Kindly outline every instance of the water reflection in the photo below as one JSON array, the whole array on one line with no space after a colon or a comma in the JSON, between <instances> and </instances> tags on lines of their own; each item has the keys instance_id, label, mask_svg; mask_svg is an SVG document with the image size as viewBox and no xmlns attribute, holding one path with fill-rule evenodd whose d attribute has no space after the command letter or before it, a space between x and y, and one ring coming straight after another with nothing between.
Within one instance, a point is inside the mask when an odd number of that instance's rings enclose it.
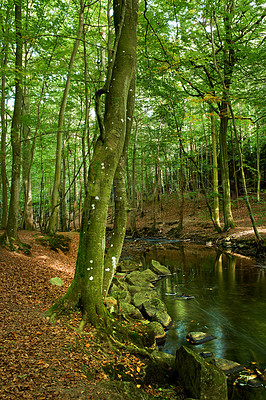
<instances>
[{"instance_id":1,"label":"water reflection","mask_svg":"<svg viewBox=\"0 0 266 400\"><path fill-rule=\"evenodd\" d=\"M181 246L162 249L155 248L148 253L142 255L144 263L149 266L152 259L156 259L170 268L173 275L159 282L156 289L167 306L174 323L173 327L169 330L163 351L174 354L177 348L184 344L189 345L186 341L186 334L191 331L203 331L214 335L217 339L193 348L197 351L211 351L218 357L230 359L245 364L250 361L260 361L266 366L266 321L265 316L266 294L266 284L265 271L257 266L249 260L231 255L226 255L217 254L214 250L199 246ZM178 295L185 293L196 297L190 300L185 300L177 297L174 293Z\"/></svg>"}]
</instances>

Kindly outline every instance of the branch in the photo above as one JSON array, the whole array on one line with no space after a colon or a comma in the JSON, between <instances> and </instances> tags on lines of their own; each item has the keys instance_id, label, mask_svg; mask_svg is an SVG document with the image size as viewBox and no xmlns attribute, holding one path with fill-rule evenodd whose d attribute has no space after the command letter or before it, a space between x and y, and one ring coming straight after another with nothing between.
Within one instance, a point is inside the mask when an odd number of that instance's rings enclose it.
<instances>
[{"instance_id":1,"label":"branch","mask_svg":"<svg viewBox=\"0 0 266 400\"><path fill-rule=\"evenodd\" d=\"M116 34L113 50L112 51L111 60L109 60L107 73L106 80L104 86L96 91L95 96L95 109L99 126L100 132L100 137L103 139L105 136L105 131L102 114L101 115L100 101L101 95L104 94L108 93L109 91L113 69L117 53L117 50L119 42L121 35L122 29L124 22L127 3L127 0L124 0L122 4L121 19L118 25L118 31Z\"/></svg>"}]
</instances>

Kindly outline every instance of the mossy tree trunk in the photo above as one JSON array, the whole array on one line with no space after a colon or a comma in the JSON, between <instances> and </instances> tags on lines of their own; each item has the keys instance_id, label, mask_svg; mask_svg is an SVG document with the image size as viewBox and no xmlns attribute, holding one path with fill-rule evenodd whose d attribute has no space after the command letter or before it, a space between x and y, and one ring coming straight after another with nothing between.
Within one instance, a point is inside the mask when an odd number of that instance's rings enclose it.
<instances>
[{"instance_id":1,"label":"mossy tree trunk","mask_svg":"<svg viewBox=\"0 0 266 400\"><path fill-rule=\"evenodd\" d=\"M5 229L7 224L8 210L8 198L7 194L8 184L6 166L6 137L7 135L6 116L5 98L6 94L6 75L3 71L1 79L2 80L1 85L1 144L0 161L1 175L2 193L2 212L1 219L0 228ZM4 72L6 68L8 60L8 48L9 44L5 43L2 49L3 56L1 62L1 68ZM8 21L8 15L7 18Z\"/></svg>"},{"instance_id":2,"label":"mossy tree trunk","mask_svg":"<svg viewBox=\"0 0 266 400\"><path fill-rule=\"evenodd\" d=\"M31 180L31 168L32 164L36 138L32 138L32 146L31 143L31 132L30 127L28 124L28 119L30 116L30 99L28 90L25 87L24 98L24 108L23 113L24 119L24 123L22 131L23 140L22 145L22 169L23 191L24 202L23 213L23 218L22 225L23 229L30 230L34 230L33 215L32 195Z\"/></svg>"},{"instance_id":3,"label":"mossy tree trunk","mask_svg":"<svg viewBox=\"0 0 266 400\"><path fill-rule=\"evenodd\" d=\"M8 218L6 232L6 236L7 242L11 245L16 242L19 242L18 233L17 234L18 226L19 200L20 192L20 178L21 156L21 139L20 135L21 125L22 99L23 99L22 78L22 55L23 51L22 46L22 16L21 1L15 1L15 17L16 39L16 51L15 68L16 72L15 81L15 99L14 110L12 119L11 134L12 158L12 171L11 188L9 208Z\"/></svg>"},{"instance_id":4,"label":"mossy tree trunk","mask_svg":"<svg viewBox=\"0 0 266 400\"><path fill-rule=\"evenodd\" d=\"M213 113L212 112L211 107L210 109L211 126L212 148L212 158L213 180L213 197L214 195L213 204L213 217L216 225L216 229L217 231L221 230L220 222L219 209L219 186L218 171L217 150L216 136L215 123L215 118Z\"/></svg>"},{"instance_id":5,"label":"mossy tree trunk","mask_svg":"<svg viewBox=\"0 0 266 400\"><path fill-rule=\"evenodd\" d=\"M136 220L136 210L137 206L136 191L136 156L137 144L138 126L138 122L136 119L135 124L136 122L135 128L134 141L132 159L132 170L131 191L131 200L130 221L130 228L132 237L135 237L137 233Z\"/></svg>"},{"instance_id":6,"label":"mossy tree trunk","mask_svg":"<svg viewBox=\"0 0 266 400\"><path fill-rule=\"evenodd\" d=\"M223 198L222 196L223 203L224 225L224 232L231 228L235 226L232 214L231 205L230 187L229 170L228 159L227 140L228 114L228 110L226 101L221 101L220 118L220 129L219 133L220 145L220 160L221 158L220 166L221 174L222 188ZM224 93L226 97L227 95Z\"/></svg>"},{"instance_id":7,"label":"mossy tree trunk","mask_svg":"<svg viewBox=\"0 0 266 400\"><path fill-rule=\"evenodd\" d=\"M103 288L105 245L105 236L108 206L112 187L115 175L124 146L127 126L127 108L132 79L135 77L137 12L138 0L128 0L123 4L118 0L113 0L115 31L116 38L112 58L109 63L109 74L107 78L107 83L101 91L102 95L106 93L104 117L103 121L96 106L100 130L100 135L96 143L88 174L87 191L83 209L79 247L74 278L70 287L65 296L61 299L47 311L47 315L53 319L64 310L72 306L79 306L82 310L83 316L80 328L81 330L85 323L89 322L97 326L105 319L105 309L103 303ZM114 267L118 264L115 255L112 261Z\"/></svg>"}]
</instances>

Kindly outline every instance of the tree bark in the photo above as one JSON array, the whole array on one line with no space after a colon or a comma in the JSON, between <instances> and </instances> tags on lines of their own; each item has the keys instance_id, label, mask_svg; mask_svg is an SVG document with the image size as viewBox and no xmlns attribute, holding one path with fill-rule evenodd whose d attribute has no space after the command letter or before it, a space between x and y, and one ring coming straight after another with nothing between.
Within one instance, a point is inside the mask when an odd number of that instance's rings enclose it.
<instances>
[{"instance_id":1,"label":"tree bark","mask_svg":"<svg viewBox=\"0 0 266 400\"><path fill-rule=\"evenodd\" d=\"M136 151L137 145L136 140L137 142L138 128L138 121L136 120L135 132L134 137L134 141L132 159L132 169L131 190L131 200L130 221L130 228L132 237L133 237L137 234L136 219Z\"/></svg>"},{"instance_id":2,"label":"tree bark","mask_svg":"<svg viewBox=\"0 0 266 400\"><path fill-rule=\"evenodd\" d=\"M219 188L218 171L217 150L216 136L215 123L215 119L211 109L210 110L211 126L212 148L212 157L213 179L213 194L214 198L213 203L213 216L215 223L217 227L216 229L221 231L220 221L219 210Z\"/></svg>"},{"instance_id":3,"label":"tree bark","mask_svg":"<svg viewBox=\"0 0 266 400\"><path fill-rule=\"evenodd\" d=\"M263 244L263 240L258 231L254 216L249 200L248 192L247 189L245 176L244 169L243 157L238 136L235 118L231 104L229 102L229 107L232 118L233 126L237 148L238 153L240 170L241 174L243 187L244 191L244 197L247 208L252 225L255 235L256 240L259 246Z\"/></svg>"},{"instance_id":4,"label":"tree bark","mask_svg":"<svg viewBox=\"0 0 266 400\"><path fill-rule=\"evenodd\" d=\"M19 242L18 233L17 234L18 226L19 205L20 185L21 150L20 130L21 126L22 98L23 98L22 79L22 55L23 51L22 44L22 17L21 0L15 2L15 17L16 39L16 53L15 68L16 72L15 81L15 99L14 110L12 119L11 134L12 158L12 169L11 192L7 225L6 232L6 238L8 243L12 246L15 242Z\"/></svg>"},{"instance_id":5,"label":"tree bark","mask_svg":"<svg viewBox=\"0 0 266 400\"><path fill-rule=\"evenodd\" d=\"M35 142L31 147L31 141L30 128L27 123L27 119L30 115L30 99L29 94L26 87L24 97L24 110L23 112L26 122L23 126L22 135L23 135L22 152L22 169L23 191L24 200L23 215L23 220L22 225L23 229L30 230L34 230L33 217L32 197L31 180L31 169L33 158L34 146Z\"/></svg>"},{"instance_id":6,"label":"tree bark","mask_svg":"<svg viewBox=\"0 0 266 400\"><path fill-rule=\"evenodd\" d=\"M114 18L116 38L115 49L111 63L110 76L106 78L109 82L102 93L106 93L104 119L99 114L100 135L96 143L88 174L87 191L83 209L79 246L75 274L72 284L64 297L48 310L47 315L54 319L58 314L71 306L80 305L83 315L80 327L81 330L88 321L96 326L105 320L105 309L103 303L103 288L105 241L105 233L109 200L116 170L123 150L126 134L127 105L131 82L135 74L136 52L136 33L138 0L128 0L123 6L119 0L114 0ZM118 260L114 255L112 262L115 269Z\"/></svg>"},{"instance_id":7,"label":"tree bark","mask_svg":"<svg viewBox=\"0 0 266 400\"><path fill-rule=\"evenodd\" d=\"M49 225L48 230L50 234L54 234L56 230L57 223L58 209L59 204L58 203L59 192L61 173L62 151L63 130L64 118L68 95L70 88L70 82L75 59L78 49L83 28L84 20L84 0L80 0L80 5L79 24L77 36L71 56L68 68L68 73L60 108L58 120L57 135L56 160L55 169L53 189L51 203L51 215L49 221Z\"/></svg>"},{"instance_id":8,"label":"tree bark","mask_svg":"<svg viewBox=\"0 0 266 400\"><path fill-rule=\"evenodd\" d=\"M8 209L8 195L7 197L8 184L6 168L6 137L7 133L5 104L6 78L5 70L7 65L8 57L8 45L7 43L3 49L4 55L3 60L1 63L1 67L3 71L2 75L1 92L1 131L2 129L1 138L1 151L0 158L1 170L2 192L2 213L0 227L3 229L5 229L7 225Z\"/></svg>"},{"instance_id":9,"label":"tree bark","mask_svg":"<svg viewBox=\"0 0 266 400\"><path fill-rule=\"evenodd\" d=\"M260 195L261 179L260 162L260 144L259 129L259 125L257 122L256 130L257 148L257 155L256 159L257 169L257 202L260 202Z\"/></svg>"}]
</instances>

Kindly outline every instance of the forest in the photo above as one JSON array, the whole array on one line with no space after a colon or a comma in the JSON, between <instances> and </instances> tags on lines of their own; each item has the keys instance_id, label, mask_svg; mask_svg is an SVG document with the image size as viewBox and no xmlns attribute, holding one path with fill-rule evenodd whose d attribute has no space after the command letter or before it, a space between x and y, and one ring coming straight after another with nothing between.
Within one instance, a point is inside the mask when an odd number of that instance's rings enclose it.
<instances>
[{"instance_id":1,"label":"forest","mask_svg":"<svg viewBox=\"0 0 266 400\"><path fill-rule=\"evenodd\" d=\"M0 68L1 88L0 213L1 244L10 250L31 252L19 235L20 231L34 231L54 238L58 232L79 232L79 243L74 276L67 291L49 306L45 315L52 322L71 309L78 307L82 313L78 326L80 333L89 323L96 327L109 324L104 302L116 271L126 235L135 238L141 235L138 223L148 212L151 222L148 233L155 236L159 230L159 214L173 198L177 201L174 236L182 235L186 219L185 206L189 204L192 209L203 203L214 233L218 235L226 234L238 225L231 210L244 203L245 215L249 218L257 251L265 252L265 243L260 228L265 225L266 173L266 137L265 132L266 110L266 78L265 3L260 0L185 1L181 0L91 0L37 0L0 0L1 50Z\"/></svg>"}]
</instances>

